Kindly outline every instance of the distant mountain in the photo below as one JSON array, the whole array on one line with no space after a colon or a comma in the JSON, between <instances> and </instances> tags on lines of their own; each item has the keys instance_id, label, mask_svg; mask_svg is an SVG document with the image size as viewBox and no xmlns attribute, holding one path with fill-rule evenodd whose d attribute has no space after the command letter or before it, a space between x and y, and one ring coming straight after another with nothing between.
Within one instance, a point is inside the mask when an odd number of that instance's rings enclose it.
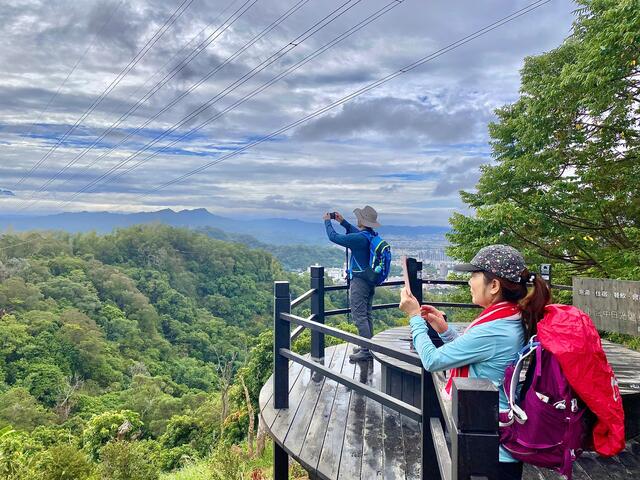
<instances>
[{"instance_id":1,"label":"distant mountain","mask_svg":"<svg viewBox=\"0 0 640 480\"><path fill-rule=\"evenodd\" d=\"M217 228L227 232L251 235L263 243L280 245L303 244L326 244L327 240L322 220L314 223L297 220L278 218L254 220L236 219L215 215L202 208L198 209L177 211L166 209L153 212L123 213L99 212L72 212L40 216L0 216L0 223L2 230L12 229L16 231L37 230L62 230L72 232L82 232L94 230L101 233L107 233L116 228L149 223L160 223L178 227L198 228L209 227ZM380 229L381 234L406 236L447 233L448 227L431 226L386 226Z\"/></svg>"}]
</instances>

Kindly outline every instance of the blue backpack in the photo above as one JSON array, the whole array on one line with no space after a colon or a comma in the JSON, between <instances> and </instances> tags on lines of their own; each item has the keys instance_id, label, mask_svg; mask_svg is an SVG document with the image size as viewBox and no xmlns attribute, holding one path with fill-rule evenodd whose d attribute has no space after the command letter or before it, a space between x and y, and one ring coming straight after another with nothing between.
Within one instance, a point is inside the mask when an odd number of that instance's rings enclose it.
<instances>
[{"instance_id":1,"label":"blue backpack","mask_svg":"<svg viewBox=\"0 0 640 480\"><path fill-rule=\"evenodd\" d=\"M392 258L390 245L378 235L373 235L367 230L359 232L367 238L369 242L370 252L369 264L364 269L359 265L354 256L352 259L360 271L352 271L358 277L363 278L372 284L379 285L385 281L389 275L391 264L391 258Z\"/></svg>"}]
</instances>

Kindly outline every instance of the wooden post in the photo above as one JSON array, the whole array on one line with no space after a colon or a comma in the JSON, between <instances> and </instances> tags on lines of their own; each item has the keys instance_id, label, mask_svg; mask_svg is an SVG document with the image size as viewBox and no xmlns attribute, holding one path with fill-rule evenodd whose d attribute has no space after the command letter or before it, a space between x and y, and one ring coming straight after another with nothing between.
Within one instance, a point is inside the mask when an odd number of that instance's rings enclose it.
<instances>
[{"instance_id":1,"label":"wooden post","mask_svg":"<svg viewBox=\"0 0 640 480\"><path fill-rule=\"evenodd\" d=\"M278 409L283 408L288 408L288 393L289 389L288 360L287 358L279 354L280 348L290 349L290 322L281 319L280 313L290 313L290 297L289 282L279 281L274 283L274 392L274 408Z\"/></svg>"},{"instance_id":2,"label":"wooden post","mask_svg":"<svg viewBox=\"0 0 640 480\"><path fill-rule=\"evenodd\" d=\"M440 406L431 373L422 368L421 379L421 400L422 422L421 439L422 443L421 456L421 478L424 480L441 480L439 467L430 425L430 418L441 418Z\"/></svg>"},{"instance_id":3,"label":"wooden post","mask_svg":"<svg viewBox=\"0 0 640 480\"><path fill-rule=\"evenodd\" d=\"M288 463L289 461L287 452L274 440L274 480L288 480Z\"/></svg>"},{"instance_id":4,"label":"wooden post","mask_svg":"<svg viewBox=\"0 0 640 480\"><path fill-rule=\"evenodd\" d=\"M469 480L473 477L493 479L497 477L499 439L498 426L498 389L488 379L456 378L453 383L452 394L452 414L456 432L450 432L451 440L452 480Z\"/></svg>"},{"instance_id":5,"label":"wooden post","mask_svg":"<svg viewBox=\"0 0 640 480\"><path fill-rule=\"evenodd\" d=\"M310 284L310 289L315 289L315 293L311 296L311 314L314 315L314 321L324 324L325 319L324 314L325 309L324 298L324 268L321 266L312 266L310 271L311 275ZM325 334L314 330L311 333L311 358L318 363L324 364L325 348Z\"/></svg>"},{"instance_id":6,"label":"wooden post","mask_svg":"<svg viewBox=\"0 0 640 480\"><path fill-rule=\"evenodd\" d=\"M274 409L289 408L289 384L288 359L279 353L281 348L290 349L290 323L282 319L280 313L290 313L291 300L290 295L289 282L278 281L274 283L274 372L273 376L274 386ZM278 443L274 441L274 480L288 480L288 454Z\"/></svg>"}]
</instances>

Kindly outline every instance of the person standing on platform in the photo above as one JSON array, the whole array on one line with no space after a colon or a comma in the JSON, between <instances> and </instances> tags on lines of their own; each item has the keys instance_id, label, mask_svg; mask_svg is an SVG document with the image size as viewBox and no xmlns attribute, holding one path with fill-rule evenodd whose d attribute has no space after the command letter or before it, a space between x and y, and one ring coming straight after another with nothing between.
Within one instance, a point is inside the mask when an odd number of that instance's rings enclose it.
<instances>
[{"instance_id":1,"label":"person standing on platform","mask_svg":"<svg viewBox=\"0 0 640 480\"><path fill-rule=\"evenodd\" d=\"M357 328L360 336L371 339L373 333L372 308L375 291L375 284L365 277L364 273L370 261L370 239L378 234L374 229L382 226L377 220L377 213L375 209L368 205L361 209L357 207L354 211L357 221L357 227L350 224L339 212L326 213L323 217L328 237L330 241L351 250L351 255L347 273L350 282L349 293L349 304L353 321ZM351 362L364 361L369 360L372 356L369 349L355 347L349 358ZM336 220L346 230L345 234L336 233L331 220Z\"/></svg>"}]
</instances>

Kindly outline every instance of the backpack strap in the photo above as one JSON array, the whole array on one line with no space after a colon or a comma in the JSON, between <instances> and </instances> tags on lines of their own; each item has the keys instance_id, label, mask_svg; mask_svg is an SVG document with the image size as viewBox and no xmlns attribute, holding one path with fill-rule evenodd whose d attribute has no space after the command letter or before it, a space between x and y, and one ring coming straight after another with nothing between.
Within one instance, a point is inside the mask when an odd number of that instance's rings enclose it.
<instances>
[{"instance_id":1,"label":"backpack strap","mask_svg":"<svg viewBox=\"0 0 640 480\"><path fill-rule=\"evenodd\" d=\"M526 358L535 352L537 356L536 367L536 376L541 375L541 368L540 353L541 347L539 342L535 341L535 336L533 336L527 345L522 348L518 354L518 359L512 375L509 391L506 392L510 410L509 413L509 417L514 419L520 423L525 423L528 417L525 412L516 404L517 390L522 369Z\"/></svg>"}]
</instances>

